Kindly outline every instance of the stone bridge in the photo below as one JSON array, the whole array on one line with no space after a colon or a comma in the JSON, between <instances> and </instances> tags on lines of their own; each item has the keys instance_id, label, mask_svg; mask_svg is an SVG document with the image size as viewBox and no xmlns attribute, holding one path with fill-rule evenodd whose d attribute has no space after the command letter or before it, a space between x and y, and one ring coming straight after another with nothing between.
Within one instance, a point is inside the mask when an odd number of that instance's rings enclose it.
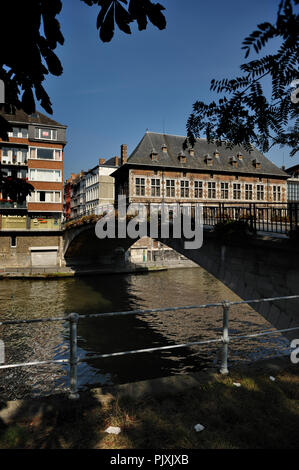
<instances>
[{"instance_id":1,"label":"stone bridge","mask_svg":"<svg viewBox=\"0 0 299 470\"><path fill-rule=\"evenodd\" d=\"M280 296L299 295L299 246L287 239L266 237L257 237L244 240L228 241L224 242L218 239L213 232L204 229L203 244L201 248L188 250L184 247L184 239L163 238L157 237L159 241L177 251L208 271L244 300ZM64 253L66 265L76 268L76 266L113 264L117 266L123 262L123 254L136 240L128 238L98 239L95 233L95 225L86 225L65 231L64 240ZM290 300L255 304L251 306L274 326L279 329L299 326L299 300ZM299 337L299 331L287 334L289 338Z\"/></svg>"}]
</instances>

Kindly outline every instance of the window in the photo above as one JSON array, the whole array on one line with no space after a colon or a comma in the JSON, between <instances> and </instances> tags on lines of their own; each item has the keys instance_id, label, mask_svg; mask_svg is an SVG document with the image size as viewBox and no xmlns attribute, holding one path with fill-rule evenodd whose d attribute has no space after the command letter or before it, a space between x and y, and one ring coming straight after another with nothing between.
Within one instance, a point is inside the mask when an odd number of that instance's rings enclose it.
<instances>
[{"instance_id":1,"label":"window","mask_svg":"<svg viewBox=\"0 0 299 470\"><path fill-rule=\"evenodd\" d=\"M39 147L35 148L31 147L30 150L30 158L33 159L55 160L61 160L61 150L55 149L45 148Z\"/></svg>"},{"instance_id":2,"label":"window","mask_svg":"<svg viewBox=\"0 0 299 470\"><path fill-rule=\"evenodd\" d=\"M203 185L202 181L194 181L194 197L197 198L202 198L203 196Z\"/></svg>"},{"instance_id":3,"label":"window","mask_svg":"<svg viewBox=\"0 0 299 470\"><path fill-rule=\"evenodd\" d=\"M137 196L144 196L145 194L145 179L143 178L136 178L135 181L135 192Z\"/></svg>"},{"instance_id":4,"label":"window","mask_svg":"<svg viewBox=\"0 0 299 470\"><path fill-rule=\"evenodd\" d=\"M294 181L293 182L289 181L287 182L288 200L291 201L299 201L299 181L298 183Z\"/></svg>"},{"instance_id":5,"label":"window","mask_svg":"<svg viewBox=\"0 0 299 470\"><path fill-rule=\"evenodd\" d=\"M2 150L2 163L5 164L27 164L27 149L23 149L10 147L3 147Z\"/></svg>"},{"instance_id":6,"label":"window","mask_svg":"<svg viewBox=\"0 0 299 470\"><path fill-rule=\"evenodd\" d=\"M160 196L160 179L151 179L151 196Z\"/></svg>"},{"instance_id":7,"label":"window","mask_svg":"<svg viewBox=\"0 0 299 470\"><path fill-rule=\"evenodd\" d=\"M281 186L277 185L273 185L273 201L281 201Z\"/></svg>"},{"instance_id":8,"label":"window","mask_svg":"<svg viewBox=\"0 0 299 470\"><path fill-rule=\"evenodd\" d=\"M257 185L257 200L264 200L264 185Z\"/></svg>"},{"instance_id":9,"label":"window","mask_svg":"<svg viewBox=\"0 0 299 470\"><path fill-rule=\"evenodd\" d=\"M34 169L30 169L29 178L32 181L43 181L56 182L60 182L62 181L61 170L54 170Z\"/></svg>"},{"instance_id":10,"label":"window","mask_svg":"<svg viewBox=\"0 0 299 470\"><path fill-rule=\"evenodd\" d=\"M17 172L17 177L20 178L26 179L25 178L27 177L27 173L26 169L22 170L21 170Z\"/></svg>"},{"instance_id":11,"label":"window","mask_svg":"<svg viewBox=\"0 0 299 470\"><path fill-rule=\"evenodd\" d=\"M228 199L229 197L229 184L225 182L222 182L221 185L221 199Z\"/></svg>"},{"instance_id":12,"label":"window","mask_svg":"<svg viewBox=\"0 0 299 470\"><path fill-rule=\"evenodd\" d=\"M45 202L46 194L46 192L44 191L40 191L39 194L39 201L41 202Z\"/></svg>"},{"instance_id":13,"label":"window","mask_svg":"<svg viewBox=\"0 0 299 470\"><path fill-rule=\"evenodd\" d=\"M12 132L8 132L9 137L24 138L28 138L28 129L25 128L13 127L13 131Z\"/></svg>"},{"instance_id":14,"label":"window","mask_svg":"<svg viewBox=\"0 0 299 470\"><path fill-rule=\"evenodd\" d=\"M189 196L189 181L188 181L184 180L186 181L181 181L181 197L184 198L188 198Z\"/></svg>"},{"instance_id":15,"label":"window","mask_svg":"<svg viewBox=\"0 0 299 470\"><path fill-rule=\"evenodd\" d=\"M245 199L248 200L252 200L253 198L253 188L252 184L245 184Z\"/></svg>"},{"instance_id":16,"label":"window","mask_svg":"<svg viewBox=\"0 0 299 470\"><path fill-rule=\"evenodd\" d=\"M36 202L55 203L60 203L61 201L61 192L59 191L36 191L29 196L29 202Z\"/></svg>"},{"instance_id":17,"label":"window","mask_svg":"<svg viewBox=\"0 0 299 470\"><path fill-rule=\"evenodd\" d=\"M170 179L166 180L166 197L175 197L175 180L168 180Z\"/></svg>"},{"instance_id":18,"label":"window","mask_svg":"<svg viewBox=\"0 0 299 470\"><path fill-rule=\"evenodd\" d=\"M11 236L11 247L14 248L17 246L17 241L16 236Z\"/></svg>"},{"instance_id":19,"label":"window","mask_svg":"<svg viewBox=\"0 0 299 470\"><path fill-rule=\"evenodd\" d=\"M216 198L216 183L214 182L208 182L208 197L209 199L213 199Z\"/></svg>"},{"instance_id":20,"label":"window","mask_svg":"<svg viewBox=\"0 0 299 470\"><path fill-rule=\"evenodd\" d=\"M238 200L236 199L241 199L241 184L239 183L234 183L233 186L233 199Z\"/></svg>"},{"instance_id":21,"label":"window","mask_svg":"<svg viewBox=\"0 0 299 470\"><path fill-rule=\"evenodd\" d=\"M53 129L39 128L35 128L35 137L36 139L53 140L57 140L57 130Z\"/></svg>"}]
</instances>

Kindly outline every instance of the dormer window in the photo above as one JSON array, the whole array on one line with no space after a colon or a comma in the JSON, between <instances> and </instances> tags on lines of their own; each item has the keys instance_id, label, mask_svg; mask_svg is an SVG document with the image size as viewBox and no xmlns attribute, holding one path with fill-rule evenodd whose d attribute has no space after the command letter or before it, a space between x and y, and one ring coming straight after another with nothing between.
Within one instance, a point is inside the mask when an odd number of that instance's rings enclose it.
<instances>
[{"instance_id":1,"label":"dormer window","mask_svg":"<svg viewBox=\"0 0 299 470\"><path fill-rule=\"evenodd\" d=\"M236 158L236 156L235 158L234 156L230 158L230 162L233 168L237 168L238 166L238 162Z\"/></svg>"},{"instance_id":2,"label":"dormer window","mask_svg":"<svg viewBox=\"0 0 299 470\"><path fill-rule=\"evenodd\" d=\"M213 166L213 158L208 154L205 159L206 164L209 166Z\"/></svg>"},{"instance_id":3,"label":"dormer window","mask_svg":"<svg viewBox=\"0 0 299 470\"><path fill-rule=\"evenodd\" d=\"M153 148L150 155L151 156L151 160L154 161L158 161L158 152Z\"/></svg>"},{"instance_id":4,"label":"dormer window","mask_svg":"<svg viewBox=\"0 0 299 470\"><path fill-rule=\"evenodd\" d=\"M36 139L53 140L57 140L57 131L56 129L42 128L35 128L35 137Z\"/></svg>"},{"instance_id":5,"label":"dormer window","mask_svg":"<svg viewBox=\"0 0 299 470\"><path fill-rule=\"evenodd\" d=\"M194 157L194 148L191 148L191 147L187 150L189 151L189 155L192 157Z\"/></svg>"},{"instance_id":6,"label":"dormer window","mask_svg":"<svg viewBox=\"0 0 299 470\"><path fill-rule=\"evenodd\" d=\"M217 158L221 157L220 156L219 151L216 149L214 153L214 157Z\"/></svg>"},{"instance_id":7,"label":"dormer window","mask_svg":"<svg viewBox=\"0 0 299 470\"><path fill-rule=\"evenodd\" d=\"M163 153L167 153L167 147L164 143L161 148Z\"/></svg>"},{"instance_id":8,"label":"dormer window","mask_svg":"<svg viewBox=\"0 0 299 470\"><path fill-rule=\"evenodd\" d=\"M186 163L186 157L184 153L182 152L181 151L178 155L179 162L182 163Z\"/></svg>"},{"instance_id":9,"label":"dormer window","mask_svg":"<svg viewBox=\"0 0 299 470\"><path fill-rule=\"evenodd\" d=\"M242 159L243 161L243 155L239 152L238 151L237 158L237 159L241 161Z\"/></svg>"},{"instance_id":10,"label":"dormer window","mask_svg":"<svg viewBox=\"0 0 299 470\"><path fill-rule=\"evenodd\" d=\"M254 167L257 168L261 168L261 163L258 159L254 159L252 162Z\"/></svg>"}]
</instances>

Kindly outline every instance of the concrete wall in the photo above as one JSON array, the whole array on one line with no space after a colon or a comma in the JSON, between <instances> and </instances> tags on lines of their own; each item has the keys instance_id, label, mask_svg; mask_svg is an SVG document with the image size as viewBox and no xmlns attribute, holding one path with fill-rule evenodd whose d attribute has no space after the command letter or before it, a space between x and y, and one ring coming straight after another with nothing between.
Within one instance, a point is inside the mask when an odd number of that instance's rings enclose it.
<instances>
[{"instance_id":1,"label":"concrete wall","mask_svg":"<svg viewBox=\"0 0 299 470\"><path fill-rule=\"evenodd\" d=\"M42 252L44 253L43 257L45 261L46 265L53 266L53 254L50 255L47 262L47 247L49 248L49 252L53 253L53 247L58 247L56 265L61 267L62 259L62 250L63 240L61 235L54 235L44 234L46 235L27 233L20 233L14 232L10 234L1 232L0 235L0 268L10 268L14 267L19 268L28 268L32 267L32 262L36 257L38 252ZM16 236L16 247L11 247L11 235ZM41 250L33 250L31 249L38 246ZM36 253L32 256L32 252Z\"/></svg>"}]
</instances>

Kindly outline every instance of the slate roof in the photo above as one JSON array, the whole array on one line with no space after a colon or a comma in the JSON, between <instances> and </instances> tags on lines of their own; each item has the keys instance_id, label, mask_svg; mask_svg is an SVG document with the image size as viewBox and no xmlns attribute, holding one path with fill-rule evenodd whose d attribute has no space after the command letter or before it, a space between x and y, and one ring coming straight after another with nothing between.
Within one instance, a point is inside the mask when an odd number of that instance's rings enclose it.
<instances>
[{"instance_id":1,"label":"slate roof","mask_svg":"<svg viewBox=\"0 0 299 470\"><path fill-rule=\"evenodd\" d=\"M224 145L216 147L216 144L208 144L205 139L197 139L194 148L194 156L190 155L188 149L183 149L183 143L187 137L150 132L146 132L142 139L127 160L127 165L140 165L181 169L213 171L214 172L245 173L283 177L287 178L289 175L274 164L256 149L250 153L240 146L236 146L231 149L227 149ZM231 161L237 160L236 156L239 152L243 155L243 159L238 161L238 168L232 166ZM152 161L151 154L154 148L158 154L158 160ZM178 157L181 151L186 157L186 163L181 162ZM213 158L213 166L206 165L207 157ZM253 159L261 163L261 168L256 168L253 163ZM167 152L163 152L162 146L167 146ZM213 155L217 149L219 157Z\"/></svg>"},{"instance_id":2,"label":"slate roof","mask_svg":"<svg viewBox=\"0 0 299 470\"><path fill-rule=\"evenodd\" d=\"M37 112L31 115L26 114L22 109L18 110L16 109L14 114L7 113L3 105L0 108L0 115L4 118L11 123L16 123L35 124L48 125L66 128L68 126L63 125L40 112Z\"/></svg>"}]
</instances>

